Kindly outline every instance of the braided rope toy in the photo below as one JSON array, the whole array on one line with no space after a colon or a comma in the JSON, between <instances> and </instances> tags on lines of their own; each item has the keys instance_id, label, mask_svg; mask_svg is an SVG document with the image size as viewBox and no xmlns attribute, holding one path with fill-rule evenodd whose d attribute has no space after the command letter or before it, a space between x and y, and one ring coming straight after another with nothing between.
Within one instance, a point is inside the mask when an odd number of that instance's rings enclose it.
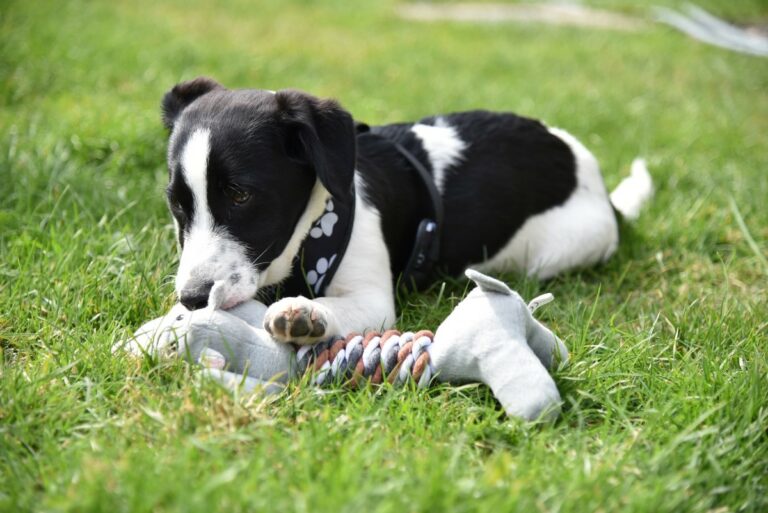
<instances>
[{"instance_id":1,"label":"braided rope toy","mask_svg":"<svg viewBox=\"0 0 768 513\"><path fill-rule=\"evenodd\" d=\"M261 327L267 306L251 300L230 310L204 309L190 312L178 304L167 315L145 324L129 340L116 343L113 351L124 350L136 355L148 354L163 358L181 358L204 365L201 374L217 381L229 388L248 391L259 389L269 393L281 391L287 381L309 373L311 382L319 387L335 384L357 387L365 383L389 383L400 385L411 382L422 388L434 381L454 383L480 382L488 385L509 415L531 420L541 417L552 419L559 413L560 395L548 371L567 361L568 352L561 340L532 316L535 309L553 300L551 293L539 296L527 304L502 282L468 269L467 276L478 284L435 331L401 332L394 330L350 334L345 337L335 336L317 344L299 347L274 341Z\"/></svg>"},{"instance_id":2,"label":"braided rope toy","mask_svg":"<svg viewBox=\"0 0 768 513\"><path fill-rule=\"evenodd\" d=\"M401 333L395 330L388 330L383 333L371 332L364 335L352 334L345 338L333 337L327 341L311 346L301 346L296 353L299 373L312 372L314 385L324 386L334 383L350 386L357 386L367 381L377 385L385 381L395 385L401 385L410 380L416 382L420 388L426 387L431 381L434 371L430 361L428 349L433 342L434 334L427 330Z\"/></svg>"}]
</instances>

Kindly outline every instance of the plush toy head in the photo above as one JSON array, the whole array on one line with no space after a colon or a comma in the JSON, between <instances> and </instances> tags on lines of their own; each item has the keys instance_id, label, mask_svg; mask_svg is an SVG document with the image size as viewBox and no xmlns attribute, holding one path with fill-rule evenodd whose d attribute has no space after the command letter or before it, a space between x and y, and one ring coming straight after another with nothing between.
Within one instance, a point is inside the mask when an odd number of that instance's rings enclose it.
<instances>
[{"instance_id":1,"label":"plush toy head","mask_svg":"<svg viewBox=\"0 0 768 513\"><path fill-rule=\"evenodd\" d=\"M552 419L559 413L560 395L549 371L557 361L566 362L569 355L564 345L554 334L535 319L523 299L502 282L473 270L466 270L466 276L478 284L438 328L430 353L439 380L453 383L468 382L481 382L488 385L509 415L531 420L541 417Z\"/></svg>"}]
</instances>

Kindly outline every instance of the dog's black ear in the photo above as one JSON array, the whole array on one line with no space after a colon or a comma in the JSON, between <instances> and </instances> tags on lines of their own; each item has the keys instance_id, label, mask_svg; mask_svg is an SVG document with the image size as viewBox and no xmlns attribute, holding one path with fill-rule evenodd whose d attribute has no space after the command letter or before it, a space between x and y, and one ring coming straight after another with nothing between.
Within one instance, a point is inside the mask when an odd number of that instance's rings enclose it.
<instances>
[{"instance_id":1,"label":"dog's black ear","mask_svg":"<svg viewBox=\"0 0 768 513\"><path fill-rule=\"evenodd\" d=\"M172 129L175 122L178 117L185 108L196 99L205 94L213 90L220 89L225 89L219 83L212 79L205 77L199 77L192 80L180 83L173 87L170 91L166 92L162 100L162 121L166 128Z\"/></svg>"},{"instance_id":2,"label":"dog's black ear","mask_svg":"<svg viewBox=\"0 0 768 513\"><path fill-rule=\"evenodd\" d=\"M283 90L276 93L279 114L287 129L286 150L289 156L305 163L313 168L319 180L335 199L344 200L348 198L351 190L356 160L356 141L355 126L351 115L334 100L316 98L303 92L292 90Z\"/></svg>"}]
</instances>

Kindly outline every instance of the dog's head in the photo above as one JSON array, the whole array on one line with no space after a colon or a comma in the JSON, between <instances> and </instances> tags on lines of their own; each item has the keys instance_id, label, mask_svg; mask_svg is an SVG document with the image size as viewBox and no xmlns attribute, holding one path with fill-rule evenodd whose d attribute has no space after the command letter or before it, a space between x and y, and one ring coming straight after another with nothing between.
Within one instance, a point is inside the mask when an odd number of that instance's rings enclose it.
<instances>
[{"instance_id":1,"label":"dog's head","mask_svg":"<svg viewBox=\"0 0 768 513\"><path fill-rule=\"evenodd\" d=\"M205 306L211 289L215 283L225 309L253 297L259 288L279 282L287 276L293 259L313 220L321 214L328 194L343 201L350 194L355 166L355 139L353 119L335 101L319 99L299 91L229 90L211 79L200 78L176 85L162 99L163 122L170 131L168 150L169 181L167 199L176 226L181 255L175 288L181 302L191 310Z\"/></svg>"}]
</instances>

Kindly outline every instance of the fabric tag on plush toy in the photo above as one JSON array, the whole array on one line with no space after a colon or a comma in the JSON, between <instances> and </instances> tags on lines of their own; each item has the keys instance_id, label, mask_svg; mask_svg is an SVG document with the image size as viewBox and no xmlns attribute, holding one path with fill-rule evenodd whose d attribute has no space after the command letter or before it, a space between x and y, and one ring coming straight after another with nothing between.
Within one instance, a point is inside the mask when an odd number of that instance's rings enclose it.
<instances>
[{"instance_id":1,"label":"fabric tag on plush toy","mask_svg":"<svg viewBox=\"0 0 768 513\"><path fill-rule=\"evenodd\" d=\"M207 368L223 370L226 365L226 361L223 355L217 351L209 348L205 348L201 353L198 362L203 366Z\"/></svg>"}]
</instances>

